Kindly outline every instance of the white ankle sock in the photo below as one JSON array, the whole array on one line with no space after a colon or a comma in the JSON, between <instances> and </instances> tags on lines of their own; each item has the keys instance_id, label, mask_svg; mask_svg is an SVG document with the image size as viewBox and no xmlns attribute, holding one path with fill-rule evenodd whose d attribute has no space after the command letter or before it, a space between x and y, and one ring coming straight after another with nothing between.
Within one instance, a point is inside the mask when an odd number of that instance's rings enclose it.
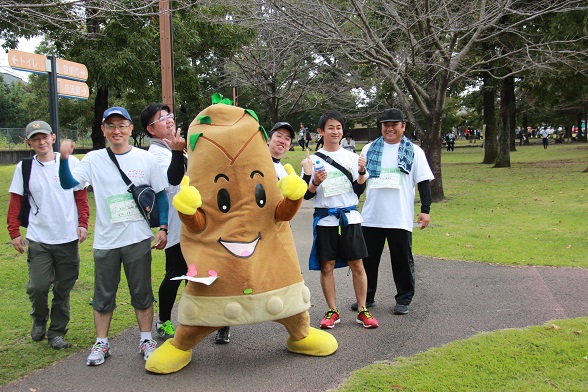
<instances>
[{"instance_id":1,"label":"white ankle sock","mask_svg":"<svg viewBox=\"0 0 588 392\"><path fill-rule=\"evenodd\" d=\"M151 332L141 332L140 335L140 341L142 342L146 340L150 340L152 339L152 335Z\"/></svg>"}]
</instances>

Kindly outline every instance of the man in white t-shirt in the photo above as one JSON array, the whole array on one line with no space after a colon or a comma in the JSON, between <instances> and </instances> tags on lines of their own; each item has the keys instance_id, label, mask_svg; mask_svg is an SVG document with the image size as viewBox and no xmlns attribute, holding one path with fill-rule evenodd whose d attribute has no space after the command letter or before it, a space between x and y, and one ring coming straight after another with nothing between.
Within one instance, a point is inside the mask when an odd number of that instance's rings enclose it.
<instances>
[{"instance_id":1,"label":"man in white t-shirt","mask_svg":"<svg viewBox=\"0 0 588 392\"><path fill-rule=\"evenodd\" d=\"M96 205L96 220L94 242L94 256L95 274L93 302L94 320L97 336L86 362L88 366L100 366L110 355L108 333L116 303L116 294L120 278L121 263L123 265L140 332L139 350L146 361L157 345L152 338L151 332L153 320L153 293L151 283L151 248L164 249L167 241L168 202L165 190L166 185L156 158L148 152L130 145L129 139L134 126L127 110L121 107L111 107L103 113L102 130L121 169L135 186L150 185L156 194L161 226L155 237L149 224L140 213L119 171L105 149L89 152L71 172L68 165L60 165L59 177L62 188L67 189L82 183L88 183L92 186ZM62 162L67 161L71 151L71 141L64 140L60 149ZM154 245L149 244L154 239Z\"/></svg>"},{"instance_id":2,"label":"man in white t-shirt","mask_svg":"<svg viewBox=\"0 0 588 392\"><path fill-rule=\"evenodd\" d=\"M180 247L180 233L181 223L177 211L173 205L172 200L179 190L179 185L170 185L168 178L168 172L172 159L172 154L177 154L181 157L180 176L185 174L184 156L183 152L187 142L181 136L180 129L175 126L174 116L169 106L162 103L151 103L141 112L141 122L146 133L152 140L148 151L156 157L160 168L160 174L166 184L166 192L168 200L168 234L165 248L166 264L166 273L158 289L159 319L156 325L156 332L160 338L165 340L175 337L175 328L171 321L171 314L181 280L171 280L172 278L185 275L187 271L187 265Z\"/></svg>"},{"instance_id":3,"label":"man in white t-shirt","mask_svg":"<svg viewBox=\"0 0 588 392\"><path fill-rule=\"evenodd\" d=\"M365 307L367 280L362 261L368 255L361 229L362 216L357 209L358 197L365 188L365 158L341 148L340 142L343 135L343 117L339 112L332 110L322 115L318 124L318 130L324 141L324 147L303 161L304 179L310 177L309 186L305 199L313 199L314 213L313 229L314 239L309 262L311 270L321 270L320 282L329 309L320 323L320 328L333 328L341 319L336 303L334 269L349 266L353 275L352 279L357 302L359 304L356 322L367 328L377 328L378 322ZM337 169L337 164L342 167Z\"/></svg>"},{"instance_id":4,"label":"man in white t-shirt","mask_svg":"<svg viewBox=\"0 0 588 392\"><path fill-rule=\"evenodd\" d=\"M412 236L414 212L415 186L418 187L421 203L420 212L417 217L417 224L422 230L429 224L431 199L430 182L434 178L423 150L404 136L406 125L404 114L400 109L392 108L384 111L381 117L382 136L363 148L361 154L367 158L366 166L369 176L366 198L362 211L363 220L362 228L369 256L364 259L364 266L368 277L367 306L374 306L377 286L379 264L384 245L387 240L391 256L391 261L396 289L396 304L393 310L394 314L407 314L409 305L414 295L415 287L414 262L412 254ZM352 309L358 306L353 304Z\"/></svg>"},{"instance_id":5,"label":"man in white t-shirt","mask_svg":"<svg viewBox=\"0 0 588 392\"><path fill-rule=\"evenodd\" d=\"M36 151L34 157L28 160L29 167L22 162L17 164L9 191L10 197L7 219L8 229L15 250L24 254L28 242L27 260L29 277L27 292L32 305L31 315L33 322L31 337L34 341L41 341L47 335L49 345L55 349L63 349L70 346L64 338L70 318L70 293L78 277L80 262L78 244L86 240L89 215L89 209L86 189L82 186L66 190L62 189L58 180L58 170L60 163L52 147L56 137L48 123L37 120L28 124L26 128L26 143ZM30 168L28 200L31 206L26 233L26 242L20 233L21 219L19 215L24 198L23 165ZM53 294L51 310L48 305L48 297L51 287ZM78 164L77 158L73 157L69 162L72 169ZM48 318L51 323L47 331Z\"/></svg>"}]
</instances>

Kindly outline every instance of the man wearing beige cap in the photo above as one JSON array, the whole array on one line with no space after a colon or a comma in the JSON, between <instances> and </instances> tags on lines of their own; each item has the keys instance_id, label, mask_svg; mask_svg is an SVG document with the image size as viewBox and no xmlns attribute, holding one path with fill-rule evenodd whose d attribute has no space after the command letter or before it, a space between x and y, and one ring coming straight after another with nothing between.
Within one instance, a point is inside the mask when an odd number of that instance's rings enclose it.
<instances>
[{"instance_id":1,"label":"man wearing beige cap","mask_svg":"<svg viewBox=\"0 0 588 392\"><path fill-rule=\"evenodd\" d=\"M31 338L35 341L42 341L47 334L49 345L55 349L64 349L70 345L64 338L70 318L70 293L78 277L80 259L77 245L86 239L89 215L89 209L86 189L82 186L67 190L61 188L58 178L59 160L52 147L56 137L49 124L43 121L32 121L26 128L26 143L36 152L32 159L26 159L17 164L9 191L10 195L7 223L13 247L20 253L24 253L28 242L27 260L29 276L27 291L32 305L31 316L33 320ZM28 216L28 223L26 231L26 240L21 236L20 229L27 217L20 215L21 207L27 196L31 207ZM48 305L48 296L51 286L53 294L51 310ZM74 157L68 162L72 169L80 162ZM30 175L26 185L23 177L23 172ZM25 196L25 187L28 183L29 190ZM47 331L47 320L51 320Z\"/></svg>"}]
</instances>

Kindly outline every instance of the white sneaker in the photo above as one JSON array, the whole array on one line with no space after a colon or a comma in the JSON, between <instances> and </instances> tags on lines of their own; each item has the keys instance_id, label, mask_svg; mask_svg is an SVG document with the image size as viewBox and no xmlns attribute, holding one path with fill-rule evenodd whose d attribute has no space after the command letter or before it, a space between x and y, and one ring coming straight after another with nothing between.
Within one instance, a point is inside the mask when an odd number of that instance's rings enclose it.
<instances>
[{"instance_id":1,"label":"white sneaker","mask_svg":"<svg viewBox=\"0 0 588 392\"><path fill-rule=\"evenodd\" d=\"M144 360L147 360L150 355L156 350L157 346L157 344L155 340L151 339L147 340L146 338L140 345L140 354L144 356Z\"/></svg>"},{"instance_id":2,"label":"white sneaker","mask_svg":"<svg viewBox=\"0 0 588 392\"><path fill-rule=\"evenodd\" d=\"M99 342L92 346L90 354L87 359L86 365L91 366L96 366L100 365L104 362L106 358L110 357L109 343L103 343Z\"/></svg>"}]
</instances>

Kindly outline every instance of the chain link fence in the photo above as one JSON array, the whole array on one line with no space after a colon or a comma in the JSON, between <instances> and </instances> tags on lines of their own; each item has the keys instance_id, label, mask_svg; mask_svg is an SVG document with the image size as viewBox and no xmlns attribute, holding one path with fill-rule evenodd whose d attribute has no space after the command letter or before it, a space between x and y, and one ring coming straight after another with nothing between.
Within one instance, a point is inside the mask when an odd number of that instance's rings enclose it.
<instances>
[{"instance_id":1,"label":"chain link fence","mask_svg":"<svg viewBox=\"0 0 588 392\"><path fill-rule=\"evenodd\" d=\"M29 148L25 142L25 132L24 128L0 128L0 150L4 151L19 150L28 150ZM71 139L76 143L76 148L82 148L80 149L88 148L88 149L92 147L92 140L89 131L66 130L61 129L60 140Z\"/></svg>"}]
</instances>

